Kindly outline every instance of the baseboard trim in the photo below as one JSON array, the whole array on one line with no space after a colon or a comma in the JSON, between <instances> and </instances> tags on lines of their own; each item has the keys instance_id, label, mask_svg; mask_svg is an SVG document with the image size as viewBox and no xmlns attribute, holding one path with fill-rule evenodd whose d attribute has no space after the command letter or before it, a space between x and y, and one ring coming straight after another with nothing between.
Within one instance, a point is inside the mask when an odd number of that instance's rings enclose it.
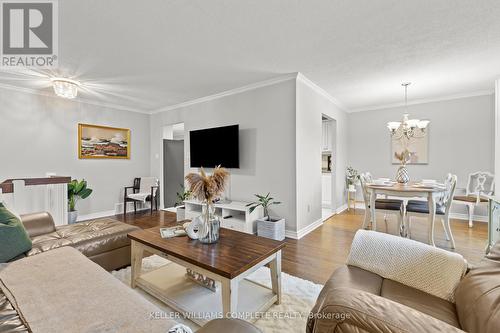
<instances>
[{"instance_id":1,"label":"baseboard trim","mask_svg":"<svg viewBox=\"0 0 500 333\"><path fill-rule=\"evenodd\" d=\"M454 213L450 213L450 218L455 219L464 220L468 221L469 219L468 214ZM478 222L488 222L488 216L482 215L473 215L473 221Z\"/></svg>"},{"instance_id":2,"label":"baseboard trim","mask_svg":"<svg viewBox=\"0 0 500 333\"><path fill-rule=\"evenodd\" d=\"M300 239L314 230L319 227L323 224L323 220L322 217L311 224L303 228L298 231L285 230L285 237L295 239Z\"/></svg>"},{"instance_id":3,"label":"baseboard trim","mask_svg":"<svg viewBox=\"0 0 500 333\"><path fill-rule=\"evenodd\" d=\"M109 211L104 211L87 214L79 216L78 215L77 222L79 222L84 221L101 218L105 217L114 216L115 214L115 210L107 210Z\"/></svg>"},{"instance_id":4,"label":"baseboard trim","mask_svg":"<svg viewBox=\"0 0 500 333\"><path fill-rule=\"evenodd\" d=\"M345 204L341 206L336 209L335 212L337 214L339 214L347 210L348 208L347 204Z\"/></svg>"},{"instance_id":5,"label":"baseboard trim","mask_svg":"<svg viewBox=\"0 0 500 333\"><path fill-rule=\"evenodd\" d=\"M113 210L102 211L83 215L78 216L77 221L78 222L106 217L113 216L119 214L123 214L123 203L115 203L115 209ZM144 204L142 203L138 203L137 211L150 210L149 203ZM133 202L127 202L127 212L134 212Z\"/></svg>"},{"instance_id":6,"label":"baseboard trim","mask_svg":"<svg viewBox=\"0 0 500 333\"><path fill-rule=\"evenodd\" d=\"M137 211L141 211L150 209L150 203L148 202L145 203L139 202L137 204ZM118 214L123 214L123 203L116 203L115 206L115 210L113 215ZM127 213L135 211L134 210L134 203L132 202L127 202Z\"/></svg>"}]
</instances>

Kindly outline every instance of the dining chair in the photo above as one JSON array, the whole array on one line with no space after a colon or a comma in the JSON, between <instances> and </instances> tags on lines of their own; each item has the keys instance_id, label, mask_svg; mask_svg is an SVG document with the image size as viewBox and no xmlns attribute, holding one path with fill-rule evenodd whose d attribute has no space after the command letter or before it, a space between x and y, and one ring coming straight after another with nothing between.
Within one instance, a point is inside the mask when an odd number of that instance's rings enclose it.
<instances>
[{"instance_id":1,"label":"dining chair","mask_svg":"<svg viewBox=\"0 0 500 333\"><path fill-rule=\"evenodd\" d=\"M386 232L387 230L387 215L389 214L397 216L398 226L398 231L401 231L403 224L403 213L404 207L403 200L395 199L375 199L375 208L376 212L380 212L385 214L384 219L386 226ZM362 190L363 197L365 204L365 215L363 225L363 229L367 229L372 220L371 216L370 205L370 196L371 194L367 187L368 184L373 183L373 179L372 175L368 172L360 174L360 182Z\"/></svg>"},{"instance_id":2,"label":"dining chair","mask_svg":"<svg viewBox=\"0 0 500 333\"><path fill-rule=\"evenodd\" d=\"M494 195L494 175L488 172L484 171L480 171L473 173L469 174L467 186L465 195L458 195L453 197L453 203L458 204L465 205L468 209L469 227L473 227L473 216L475 207L481 205L488 205L488 200L485 196Z\"/></svg>"},{"instance_id":3,"label":"dining chair","mask_svg":"<svg viewBox=\"0 0 500 333\"><path fill-rule=\"evenodd\" d=\"M448 174L445 181L444 185L446 189L443 196L437 200L436 205L436 212L435 210L436 218L440 218L445 234L446 240L451 242L451 247L455 249L455 242L452 233L449 221L449 216L452 200L456 186L457 180L457 175ZM405 228L407 231L407 236L411 239L411 217L423 217L428 218L429 214L429 208L428 201L416 200L409 200L406 206L405 221ZM429 236L428 240L432 238L432 243L434 243L433 235L434 223L428 227Z\"/></svg>"}]
</instances>

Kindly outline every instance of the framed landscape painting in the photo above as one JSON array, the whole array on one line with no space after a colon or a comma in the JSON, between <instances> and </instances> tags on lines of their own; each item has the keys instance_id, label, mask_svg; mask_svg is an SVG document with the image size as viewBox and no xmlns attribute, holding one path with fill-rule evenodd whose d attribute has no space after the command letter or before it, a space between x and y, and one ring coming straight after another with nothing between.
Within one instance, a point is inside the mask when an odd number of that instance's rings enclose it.
<instances>
[{"instance_id":1,"label":"framed landscape painting","mask_svg":"<svg viewBox=\"0 0 500 333\"><path fill-rule=\"evenodd\" d=\"M417 138L413 137L408 141L407 148L410 151L411 155L410 161L406 164L429 164L429 132L425 136ZM400 153L405 150L403 142L401 139L397 139L391 138L391 158L392 164L401 164L401 162L395 157L394 153Z\"/></svg>"},{"instance_id":2,"label":"framed landscape painting","mask_svg":"<svg viewBox=\"0 0 500 333\"><path fill-rule=\"evenodd\" d=\"M104 126L84 124L78 124L78 153L80 159L130 159L130 129L118 128Z\"/></svg>"}]
</instances>

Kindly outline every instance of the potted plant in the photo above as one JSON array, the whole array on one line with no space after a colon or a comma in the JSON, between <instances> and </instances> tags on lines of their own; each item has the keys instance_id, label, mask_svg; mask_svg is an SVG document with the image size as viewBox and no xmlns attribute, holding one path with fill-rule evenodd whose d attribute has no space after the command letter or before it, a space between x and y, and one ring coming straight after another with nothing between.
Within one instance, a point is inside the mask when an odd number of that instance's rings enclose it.
<instances>
[{"instance_id":1,"label":"potted plant","mask_svg":"<svg viewBox=\"0 0 500 333\"><path fill-rule=\"evenodd\" d=\"M269 212L269 206L281 204L281 202L275 201L273 197L271 197L269 192L266 196L263 195L255 194L257 201L250 203L246 205L251 213L258 207L263 207L263 218L257 219L257 235L260 236L270 238L277 240L283 240L285 237L285 218L274 218L270 217Z\"/></svg>"},{"instance_id":2,"label":"potted plant","mask_svg":"<svg viewBox=\"0 0 500 333\"><path fill-rule=\"evenodd\" d=\"M87 183L84 179L80 181L76 180L72 180L68 185L68 206L69 210L68 215L68 224L72 224L76 222L78 216L78 212L75 208L76 204L79 199L85 199L90 196L93 190L87 187Z\"/></svg>"},{"instance_id":3,"label":"potted plant","mask_svg":"<svg viewBox=\"0 0 500 333\"><path fill-rule=\"evenodd\" d=\"M174 206L176 209L176 217L177 221L181 221L185 220L185 208L184 201L188 200L191 196L191 191L185 188L185 187L182 183L181 185L181 189L180 191L176 193L177 197L177 200Z\"/></svg>"},{"instance_id":4,"label":"potted plant","mask_svg":"<svg viewBox=\"0 0 500 333\"><path fill-rule=\"evenodd\" d=\"M354 191L355 189L355 185L358 183L359 179L359 174L357 170L350 166L348 166L346 170L346 180L349 192L350 191Z\"/></svg>"}]
</instances>

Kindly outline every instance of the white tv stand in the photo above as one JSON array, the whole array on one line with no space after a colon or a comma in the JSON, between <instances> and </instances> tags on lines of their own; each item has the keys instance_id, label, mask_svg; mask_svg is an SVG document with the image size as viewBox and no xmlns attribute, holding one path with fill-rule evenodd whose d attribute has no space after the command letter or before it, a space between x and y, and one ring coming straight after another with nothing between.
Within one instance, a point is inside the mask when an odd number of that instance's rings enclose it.
<instances>
[{"instance_id":1,"label":"white tv stand","mask_svg":"<svg viewBox=\"0 0 500 333\"><path fill-rule=\"evenodd\" d=\"M255 234L257 230L256 220L263 217L263 209L259 205L251 214L249 207L245 206L249 203L247 202L232 201L228 203L218 203L214 204L215 210L215 214L221 217L221 227L252 234ZM196 200L184 200L185 208L185 219L191 219L201 215L203 203Z\"/></svg>"}]
</instances>

